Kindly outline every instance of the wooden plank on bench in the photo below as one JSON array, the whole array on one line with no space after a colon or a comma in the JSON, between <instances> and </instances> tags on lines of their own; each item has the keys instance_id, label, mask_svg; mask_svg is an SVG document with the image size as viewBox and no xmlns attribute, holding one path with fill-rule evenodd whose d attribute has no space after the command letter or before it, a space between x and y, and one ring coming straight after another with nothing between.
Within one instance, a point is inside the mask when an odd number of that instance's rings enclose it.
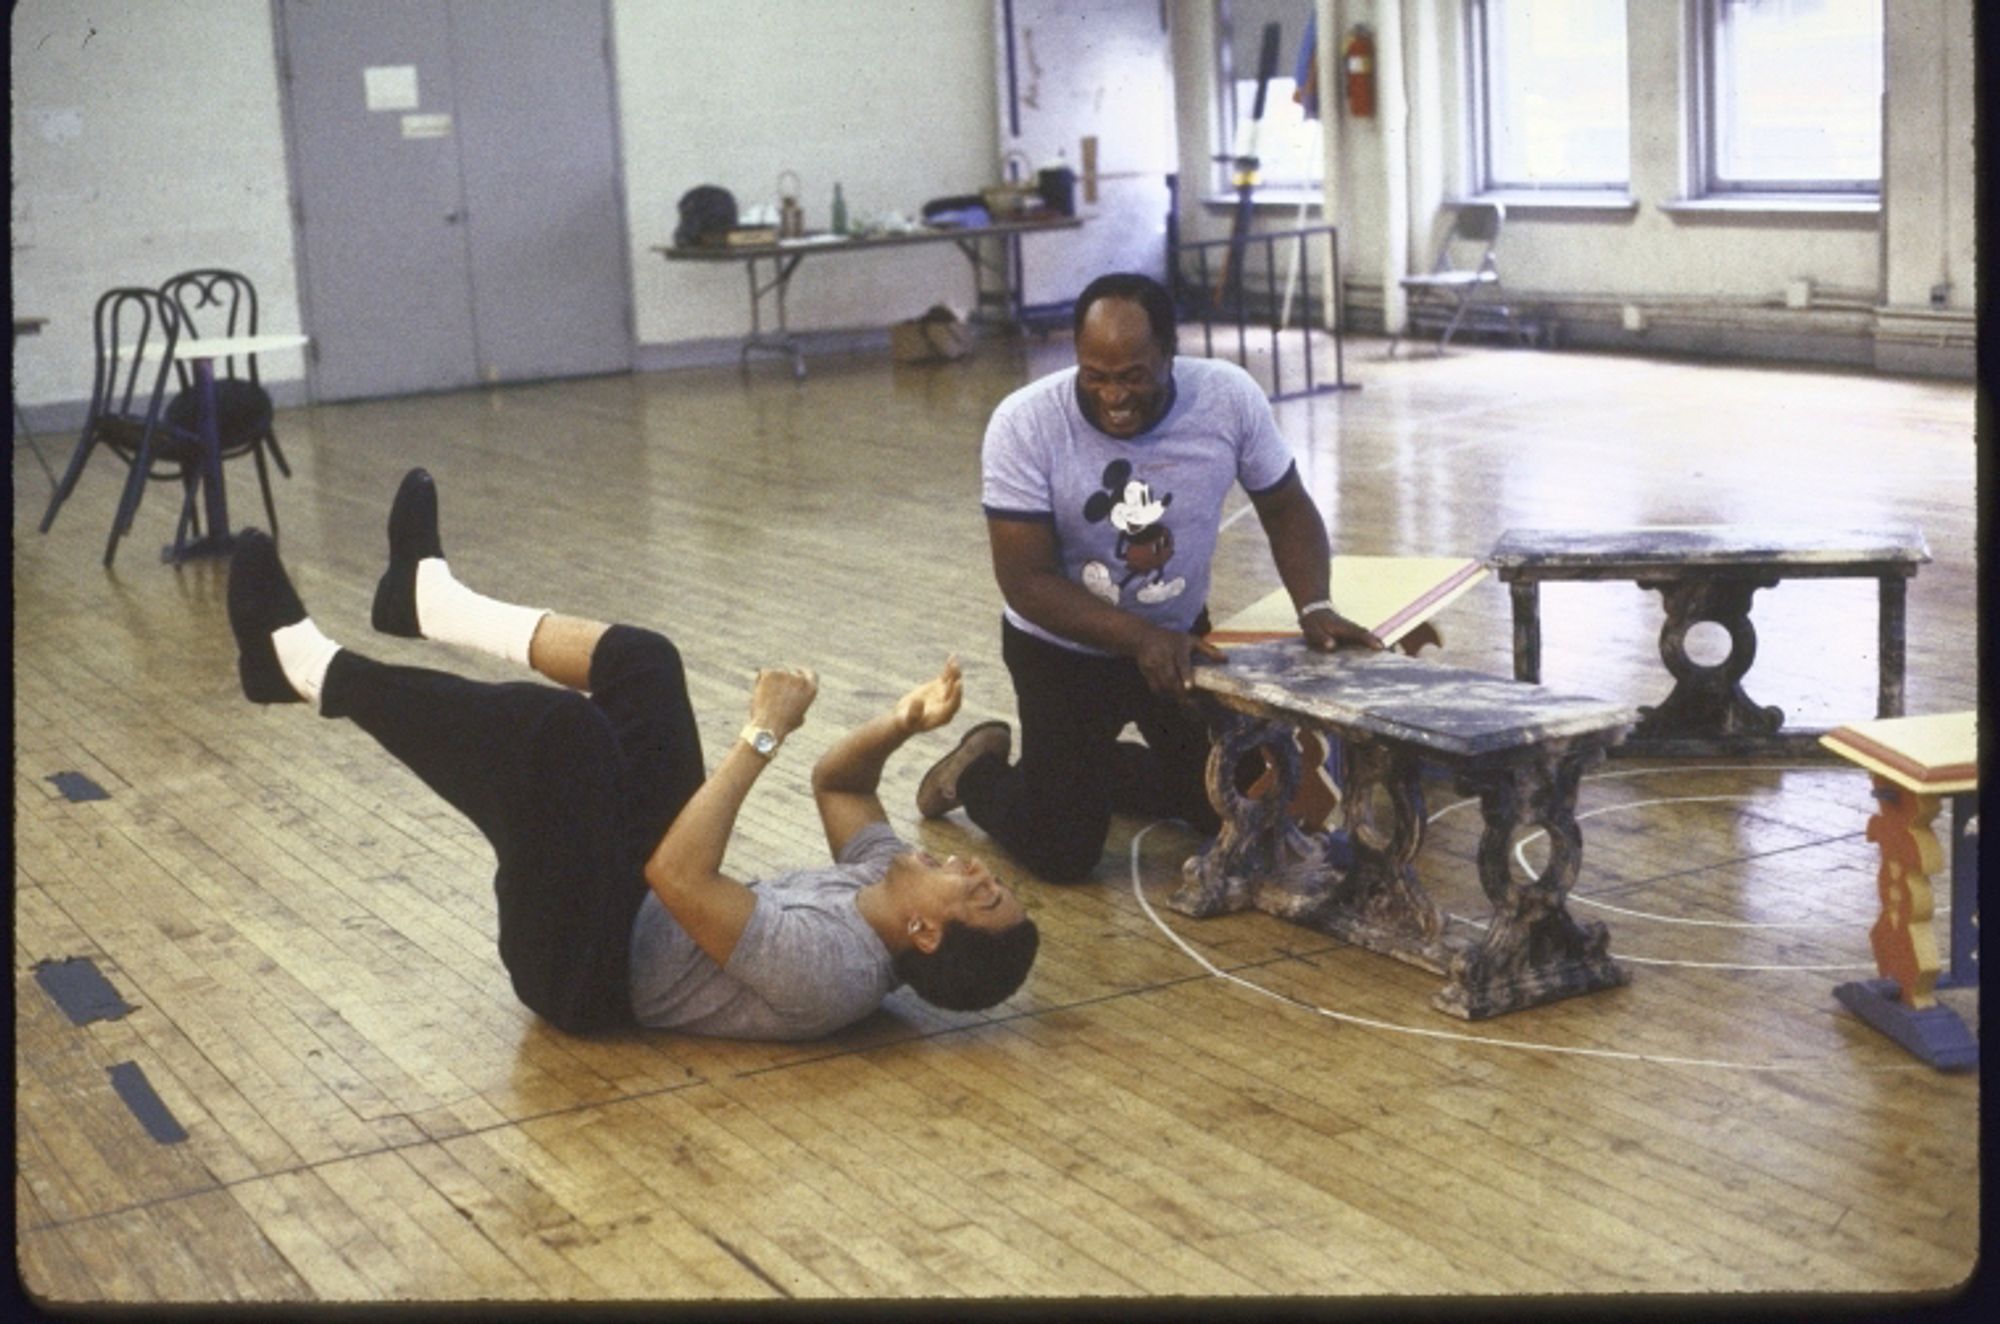
<instances>
[{"instance_id":1,"label":"wooden plank on bench","mask_svg":"<svg viewBox=\"0 0 2000 1324\"><path fill-rule=\"evenodd\" d=\"M1461 557L1431 557L1344 555L1333 557L1329 565L1329 597L1337 612L1374 633L1386 645L1392 648L1489 575L1485 566L1476 559ZM1301 633L1291 596L1282 587L1226 619L1207 636L1210 642L1226 647L1300 637Z\"/></svg>"}]
</instances>

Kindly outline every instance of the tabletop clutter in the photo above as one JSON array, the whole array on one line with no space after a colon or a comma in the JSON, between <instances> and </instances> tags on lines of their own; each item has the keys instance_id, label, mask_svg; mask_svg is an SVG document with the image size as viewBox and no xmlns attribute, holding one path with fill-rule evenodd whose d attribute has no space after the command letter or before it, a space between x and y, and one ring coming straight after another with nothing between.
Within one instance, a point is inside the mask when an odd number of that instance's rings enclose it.
<instances>
[{"instance_id":1,"label":"tabletop clutter","mask_svg":"<svg viewBox=\"0 0 2000 1324\"><path fill-rule=\"evenodd\" d=\"M787 168L777 176L775 201L742 207L732 192L719 184L700 184L686 191L679 200L679 224L672 236L676 247L752 247L823 242L836 236L857 239L927 230L949 230L1075 215L1076 175L1059 154L1052 164L1034 170L1019 152L1009 154L1005 169L1012 178L965 193L934 198L923 204L915 222L900 211L887 211L862 220L851 214L842 182L833 182L825 229L808 229L801 197L803 190L798 173Z\"/></svg>"},{"instance_id":2,"label":"tabletop clutter","mask_svg":"<svg viewBox=\"0 0 2000 1324\"><path fill-rule=\"evenodd\" d=\"M852 214L842 182L833 182L825 229L808 229L799 174L787 168L777 176L775 201L741 207L731 190L716 184L700 184L684 193L678 201L679 223L673 234L673 247L684 252L776 250L779 255L805 253L815 247L882 239L969 234L998 225L1022 225L1074 217L1077 176L1061 157L1037 170L1018 151L1007 156L1003 170L1010 178L966 193L936 197L923 203L915 220L899 210L872 214L864 219ZM890 356L897 362L946 361L970 354L974 336L965 315L942 301L918 315L890 326Z\"/></svg>"}]
</instances>

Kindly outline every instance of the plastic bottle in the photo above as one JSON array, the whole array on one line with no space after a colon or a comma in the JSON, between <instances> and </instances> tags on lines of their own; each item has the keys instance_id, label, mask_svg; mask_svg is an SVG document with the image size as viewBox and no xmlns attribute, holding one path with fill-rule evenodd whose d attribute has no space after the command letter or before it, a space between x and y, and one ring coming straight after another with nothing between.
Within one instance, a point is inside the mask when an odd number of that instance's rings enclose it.
<instances>
[{"instance_id":1,"label":"plastic bottle","mask_svg":"<svg viewBox=\"0 0 2000 1324\"><path fill-rule=\"evenodd\" d=\"M834 234L846 235L848 229L847 208L841 185L837 182L834 187L831 216L831 229Z\"/></svg>"}]
</instances>

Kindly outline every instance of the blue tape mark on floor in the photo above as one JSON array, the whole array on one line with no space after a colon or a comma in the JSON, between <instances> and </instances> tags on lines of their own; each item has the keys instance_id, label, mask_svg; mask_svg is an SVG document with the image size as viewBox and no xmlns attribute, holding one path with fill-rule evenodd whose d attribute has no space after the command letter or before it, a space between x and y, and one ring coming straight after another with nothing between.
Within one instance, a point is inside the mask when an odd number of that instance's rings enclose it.
<instances>
[{"instance_id":1,"label":"blue tape mark on floor","mask_svg":"<svg viewBox=\"0 0 2000 1324\"><path fill-rule=\"evenodd\" d=\"M65 771L46 776L69 801L74 802L109 799L108 792L92 780L79 772Z\"/></svg>"},{"instance_id":2,"label":"blue tape mark on floor","mask_svg":"<svg viewBox=\"0 0 2000 1324\"><path fill-rule=\"evenodd\" d=\"M143 1071L135 1062L126 1061L106 1068L114 1089L151 1136L160 1143L176 1143L187 1139L187 1133L176 1120L150 1084Z\"/></svg>"},{"instance_id":3,"label":"blue tape mark on floor","mask_svg":"<svg viewBox=\"0 0 2000 1324\"><path fill-rule=\"evenodd\" d=\"M82 1025L93 1021L118 1019L137 1008L126 1002L88 957L71 957L59 961L47 960L37 963L34 969L36 980L73 1024Z\"/></svg>"}]
</instances>

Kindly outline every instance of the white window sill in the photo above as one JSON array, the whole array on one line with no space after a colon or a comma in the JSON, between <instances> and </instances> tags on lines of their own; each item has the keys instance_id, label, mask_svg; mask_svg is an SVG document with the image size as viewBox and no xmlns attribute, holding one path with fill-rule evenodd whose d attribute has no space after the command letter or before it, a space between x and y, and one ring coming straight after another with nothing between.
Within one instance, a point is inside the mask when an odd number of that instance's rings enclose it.
<instances>
[{"instance_id":1,"label":"white window sill","mask_svg":"<svg viewBox=\"0 0 2000 1324\"><path fill-rule=\"evenodd\" d=\"M1545 190L1494 190L1476 195L1471 201L1498 203L1504 206L1510 214L1532 211L1585 211L1603 213L1636 213L1639 203L1627 194L1611 190L1573 191Z\"/></svg>"},{"instance_id":2,"label":"white window sill","mask_svg":"<svg viewBox=\"0 0 2000 1324\"><path fill-rule=\"evenodd\" d=\"M1804 216L1879 217L1881 210L1880 197L1760 194L1719 194L1698 198L1669 200L1659 204L1659 209L1669 214L1740 216L1778 215Z\"/></svg>"},{"instance_id":3,"label":"white window sill","mask_svg":"<svg viewBox=\"0 0 2000 1324\"><path fill-rule=\"evenodd\" d=\"M1273 209L1296 210L1302 205L1315 212L1323 205L1323 191L1317 187L1292 186L1288 187L1259 187L1252 192L1252 209ZM1208 210L1227 213L1234 210L1239 199L1235 193L1213 193L1200 198L1201 204Z\"/></svg>"}]
</instances>

